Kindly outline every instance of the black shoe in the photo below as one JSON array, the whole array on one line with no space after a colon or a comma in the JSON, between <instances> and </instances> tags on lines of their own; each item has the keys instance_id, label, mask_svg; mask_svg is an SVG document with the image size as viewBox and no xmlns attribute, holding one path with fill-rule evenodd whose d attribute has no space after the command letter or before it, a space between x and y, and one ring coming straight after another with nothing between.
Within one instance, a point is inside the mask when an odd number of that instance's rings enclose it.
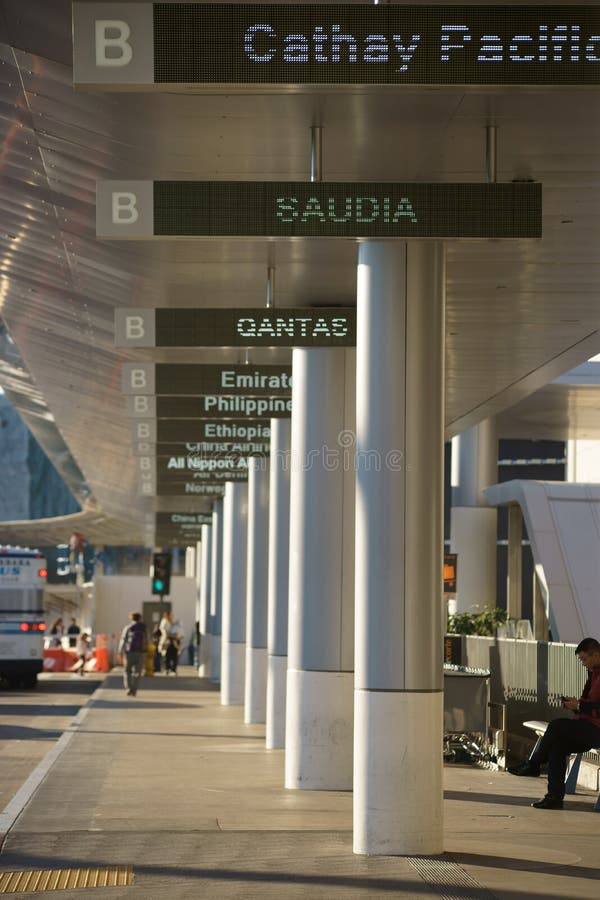
<instances>
[{"instance_id":1,"label":"black shoe","mask_svg":"<svg viewBox=\"0 0 600 900\"><path fill-rule=\"evenodd\" d=\"M540 773L540 765L525 759L525 761L515 766L509 767L506 769L510 774L518 776L539 777Z\"/></svg>"},{"instance_id":2,"label":"black shoe","mask_svg":"<svg viewBox=\"0 0 600 900\"><path fill-rule=\"evenodd\" d=\"M563 809L563 798L546 794L542 799L531 804L532 807L540 809Z\"/></svg>"},{"instance_id":3,"label":"black shoe","mask_svg":"<svg viewBox=\"0 0 600 900\"><path fill-rule=\"evenodd\" d=\"M133 691L131 690L127 690L126 694L129 696L133 695Z\"/></svg>"}]
</instances>

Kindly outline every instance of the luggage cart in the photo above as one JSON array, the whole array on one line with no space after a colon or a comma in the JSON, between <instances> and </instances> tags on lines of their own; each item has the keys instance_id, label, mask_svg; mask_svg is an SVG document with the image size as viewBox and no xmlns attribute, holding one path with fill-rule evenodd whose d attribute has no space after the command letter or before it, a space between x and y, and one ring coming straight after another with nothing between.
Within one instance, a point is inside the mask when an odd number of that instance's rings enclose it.
<instances>
[{"instance_id":1,"label":"luggage cart","mask_svg":"<svg viewBox=\"0 0 600 900\"><path fill-rule=\"evenodd\" d=\"M444 761L449 762L476 764L485 764L493 762L488 739L489 680L490 676L489 670L480 669L448 664L444 664Z\"/></svg>"}]
</instances>

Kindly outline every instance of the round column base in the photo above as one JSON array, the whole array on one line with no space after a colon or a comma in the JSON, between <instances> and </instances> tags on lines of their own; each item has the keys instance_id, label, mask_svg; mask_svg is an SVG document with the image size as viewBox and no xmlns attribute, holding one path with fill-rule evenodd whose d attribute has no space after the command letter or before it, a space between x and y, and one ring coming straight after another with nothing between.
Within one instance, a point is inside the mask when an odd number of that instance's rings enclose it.
<instances>
[{"instance_id":1,"label":"round column base","mask_svg":"<svg viewBox=\"0 0 600 900\"><path fill-rule=\"evenodd\" d=\"M266 718L266 749L281 749L285 747L286 688L287 670L287 656L279 656L269 655L267 667L267 695Z\"/></svg>"},{"instance_id":2,"label":"round column base","mask_svg":"<svg viewBox=\"0 0 600 900\"><path fill-rule=\"evenodd\" d=\"M350 672L287 670L285 787L292 789L319 790L352 790L352 771L353 699L354 673Z\"/></svg>"},{"instance_id":3,"label":"round column base","mask_svg":"<svg viewBox=\"0 0 600 900\"><path fill-rule=\"evenodd\" d=\"M245 724L264 723L266 718L266 693L267 671L267 648L255 648L246 646L245 661L245 688L244 711L244 720Z\"/></svg>"},{"instance_id":4,"label":"round column base","mask_svg":"<svg viewBox=\"0 0 600 900\"><path fill-rule=\"evenodd\" d=\"M435 855L443 852L443 746L443 692L427 692L365 691L357 689L355 693L354 788L354 853L370 855Z\"/></svg>"},{"instance_id":5,"label":"round column base","mask_svg":"<svg viewBox=\"0 0 600 900\"><path fill-rule=\"evenodd\" d=\"M245 659L246 643L230 643L222 640L221 671L221 705L242 705L244 701Z\"/></svg>"}]
</instances>

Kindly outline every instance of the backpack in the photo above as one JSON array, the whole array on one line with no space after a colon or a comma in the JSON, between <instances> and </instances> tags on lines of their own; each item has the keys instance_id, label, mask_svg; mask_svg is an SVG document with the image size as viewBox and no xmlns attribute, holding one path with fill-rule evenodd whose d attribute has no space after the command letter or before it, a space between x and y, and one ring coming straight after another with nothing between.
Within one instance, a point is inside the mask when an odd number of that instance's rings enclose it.
<instances>
[{"instance_id":1,"label":"backpack","mask_svg":"<svg viewBox=\"0 0 600 900\"><path fill-rule=\"evenodd\" d=\"M125 648L126 652L144 652L146 648L146 627L144 623L140 622L133 622L128 628L126 637Z\"/></svg>"}]
</instances>

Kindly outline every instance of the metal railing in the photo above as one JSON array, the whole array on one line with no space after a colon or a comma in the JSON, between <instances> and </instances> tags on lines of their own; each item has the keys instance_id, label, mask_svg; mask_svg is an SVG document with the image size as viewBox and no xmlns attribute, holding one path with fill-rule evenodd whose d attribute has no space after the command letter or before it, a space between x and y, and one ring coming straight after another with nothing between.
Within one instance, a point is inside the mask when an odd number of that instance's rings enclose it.
<instances>
[{"instance_id":1,"label":"metal railing","mask_svg":"<svg viewBox=\"0 0 600 900\"><path fill-rule=\"evenodd\" d=\"M505 732L509 747L531 741L530 732L523 728L522 721L537 719L548 721L567 714L560 704L561 695L579 697L588 674L575 655L575 644L551 643L505 638L461 636L460 665L490 670L490 695L491 727Z\"/></svg>"}]
</instances>

